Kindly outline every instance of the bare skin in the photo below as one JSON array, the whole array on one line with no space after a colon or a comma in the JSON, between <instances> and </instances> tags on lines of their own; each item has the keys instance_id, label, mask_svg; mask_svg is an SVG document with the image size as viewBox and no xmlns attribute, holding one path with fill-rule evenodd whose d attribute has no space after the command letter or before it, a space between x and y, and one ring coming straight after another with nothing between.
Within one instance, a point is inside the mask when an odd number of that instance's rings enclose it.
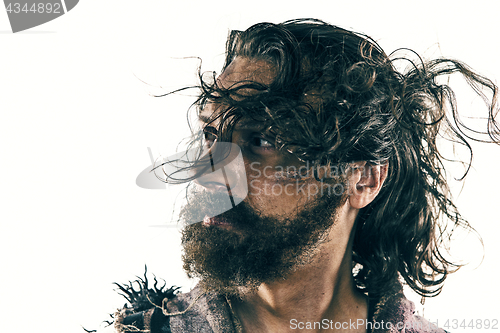
<instances>
[{"instance_id":1,"label":"bare skin","mask_svg":"<svg viewBox=\"0 0 500 333\"><path fill-rule=\"evenodd\" d=\"M368 310L366 296L356 289L351 270L352 258L353 227L359 210L369 204L378 194L387 175L387 165L369 165L364 162L357 162L349 176L349 194L345 202L337 210L334 217L336 221L331 227L328 233L328 239L320 244L312 262L290 274L286 280L262 284L256 292L247 293L242 289L242 300L234 300L231 305L245 332L336 332L335 324L343 326L338 332L366 332L365 326L345 326L350 322L355 322L359 319L367 320ZM255 173L248 173L249 195L245 200L254 208L264 214L271 216L294 216L302 203L312 199L299 193L277 195L269 191L278 181L265 175L265 167L274 168L278 166L301 165L300 161L290 154L277 151L266 139L265 133L259 133L250 128L236 128L233 135L233 143L249 148L243 150L243 155L247 169ZM218 79L218 83L227 88L244 80L251 80L265 84L271 82L273 75L272 67L266 61L237 57ZM220 105L210 105L203 110L199 118L207 118L214 112L218 112ZM307 323L321 322L325 325L308 328ZM318 186L315 180L310 180L306 186Z\"/></svg>"}]
</instances>

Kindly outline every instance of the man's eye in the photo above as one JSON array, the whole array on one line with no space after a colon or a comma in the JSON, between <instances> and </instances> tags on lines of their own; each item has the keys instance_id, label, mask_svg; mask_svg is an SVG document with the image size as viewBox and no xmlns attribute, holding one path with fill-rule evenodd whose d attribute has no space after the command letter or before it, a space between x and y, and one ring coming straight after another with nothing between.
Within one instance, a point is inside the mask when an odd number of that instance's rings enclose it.
<instances>
[{"instance_id":1,"label":"man's eye","mask_svg":"<svg viewBox=\"0 0 500 333\"><path fill-rule=\"evenodd\" d=\"M269 141L260 137L253 137L251 141L252 146L259 148L263 148L267 149L274 148L274 145Z\"/></svg>"},{"instance_id":2,"label":"man's eye","mask_svg":"<svg viewBox=\"0 0 500 333\"><path fill-rule=\"evenodd\" d=\"M214 127L210 126L208 126L203 129L204 145L205 146L208 148L209 148L214 144L217 139L217 131Z\"/></svg>"}]
</instances>

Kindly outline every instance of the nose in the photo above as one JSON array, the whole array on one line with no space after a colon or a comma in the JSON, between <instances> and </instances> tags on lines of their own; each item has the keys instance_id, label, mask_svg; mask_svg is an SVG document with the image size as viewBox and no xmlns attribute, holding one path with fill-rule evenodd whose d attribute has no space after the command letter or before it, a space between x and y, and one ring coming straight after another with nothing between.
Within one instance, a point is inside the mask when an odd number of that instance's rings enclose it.
<instances>
[{"instance_id":1,"label":"nose","mask_svg":"<svg viewBox=\"0 0 500 333\"><path fill-rule=\"evenodd\" d=\"M215 193L227 193L226 200L228 197L230 204L229 209L234 208L236 204L234 196L232 192L230 183L224 166L214 172L208 173L200 177L195 179L194 182L204 187L208 190Z\"/></svg>"},{"instance_id":2,"label":"nose","mask_svg":"<svg viewBox=\"0 0 500 333\"><path fill-rule=\"evenodd\" d=\"M221 142L215 144L200 160L201 169L196 170L197 174L194 182L199 185L204 187L208 190L213 192L226 191L230 197L233 204L237 204L246 198L248 191L247 181L243 159L240 148L236 144Z\"/></svg>"}]
</instances>

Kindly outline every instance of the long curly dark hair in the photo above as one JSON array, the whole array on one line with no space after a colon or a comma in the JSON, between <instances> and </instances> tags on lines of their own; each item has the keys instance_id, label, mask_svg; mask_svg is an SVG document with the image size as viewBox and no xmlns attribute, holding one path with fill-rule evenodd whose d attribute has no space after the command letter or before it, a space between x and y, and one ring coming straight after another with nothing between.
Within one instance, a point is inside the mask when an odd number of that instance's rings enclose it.
<instances>
[{"instance_id":1,"label":"long curly dark hair","mask_svg":"<svg viewBox=\"0 0 500 333\"><path fill-rule=\"evenodd\" d=\"M226 107L220 112L215 112L209 122L220 118L218 132L221 140L230 140L233 127L242 118L258 121L275 136L276 146L292 153L304 161L313 161L315 166L364 161L374 164L388 163L389 169L387 180L375 200L360 211L357 219L352 257L359 268L355 274L356 284L371 296L377 297L389 291L393 282L401 278L415 291L423 296L434 296L439 293L447 276L461 266L445 258L441 248L451 231L458 227L472 229L462 217L450 197L443 162L444 158L438 149L437 138L445 132L448 139L465 145L472 155L469 140L500 142L499 124L495 121L497 88L492 81L474 72L460 61L448 59L423 60L415 54L415 61L408 56L386 55L379 45L368 36L343 29L318 20L300 19L277 24L267 23L256 24L245 31L231 31L226 46L226 59L222 72L237 57L268 61L275 70L275 77L269 85L247 81L232 87L218 86L214 73L210 80L200 73L201 93L196 105L200 111L209 101L215 101ZM488 112L483 132L469 127L458 116L454 93L448 85L439 82L438 78L454 73L460 73L467 82L485 101ZM396 70L396 61L406 61L409 65L405 71ZM259 92L250 98L241 91L247 87Z\"/></svg>"}]
</instances>

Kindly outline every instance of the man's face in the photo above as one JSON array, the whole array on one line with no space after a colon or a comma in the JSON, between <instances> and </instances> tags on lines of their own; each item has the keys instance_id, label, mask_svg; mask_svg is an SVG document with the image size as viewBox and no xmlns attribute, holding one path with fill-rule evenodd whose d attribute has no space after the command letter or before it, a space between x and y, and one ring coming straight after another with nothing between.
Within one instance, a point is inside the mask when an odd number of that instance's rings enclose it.
<instances>
[{"instance_id":1,"label":"man's face","mask_svg":"<svg viewBox=\"0 0 500 333\"><path fill-rule=\"evenodd\" d=\"M307 166L290 153L278 150L273 146L274 138L262 128L262 124L248 122L244 120L234 127L232 139L241 149L245 166L249 192L245 200L232 209L215 217L204 216L211 206L216 206L227 194L224 183L211 182L195 186L188 203L181 212L181 218L187 221L203 219L203 222L187 226L183 231L184 267L190 276L200 276L202 285L208 289L234 294L238 287L256 288L262 283L285 278L290 273L310 262L318 246L327 239L327 234L336 220L336 210L346 199L346 183L340 178L317 181L309 172L309 177L302 176ZM272 79L272 68L266 62L237 57L219 78L217 82L226 89L247 79L268 85ZM223 110L224 106L213 103L204 109L199 118L207 118L214 113ZM251 96L252 90L244 93ZM208 124L214 127L218 124Z\"/></svg>"}]
</instances>

